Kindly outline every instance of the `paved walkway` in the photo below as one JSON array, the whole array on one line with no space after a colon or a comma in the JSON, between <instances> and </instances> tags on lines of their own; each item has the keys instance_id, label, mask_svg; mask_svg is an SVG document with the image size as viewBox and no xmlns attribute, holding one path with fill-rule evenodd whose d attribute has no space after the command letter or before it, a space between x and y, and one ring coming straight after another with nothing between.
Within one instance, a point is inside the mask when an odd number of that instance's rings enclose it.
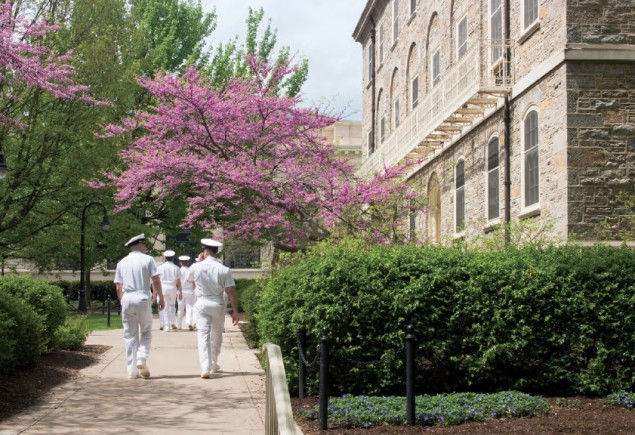
<instances>
[{"instance_id":1,"label":"paved walkway","mask_svg":"<svg viewBox=\"0 0 635 435\"><path fill-rule=\"evenodd\" d=\"M210 379L201 379L195 333L188 330L166 332L158 330L158 318L154 322L152 347L148 363L152 378L129 380L126 373L122 330L96 331L88 337L87 344L112 346L100 359L98 363L83 369L77 379L55 388L45 400L19 415L0 423L0 435L33 434L225 434L263 434L265 429L265 375L257 359L255 349L249 349L240 330L231 325L231 318L227 315L223 346L219 359L222 370Z\"/></svg>"}]
</instances>

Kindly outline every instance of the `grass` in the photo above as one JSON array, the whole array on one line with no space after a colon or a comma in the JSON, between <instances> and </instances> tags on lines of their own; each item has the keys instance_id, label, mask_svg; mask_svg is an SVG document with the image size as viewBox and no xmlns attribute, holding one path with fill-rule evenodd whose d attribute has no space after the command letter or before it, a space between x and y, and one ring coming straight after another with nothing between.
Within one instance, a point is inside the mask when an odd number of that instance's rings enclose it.
<instances>
[{"instance_id":1,"label":"grass","mask_svg":"<svg viewBox=\"0 0 635 435\"><path fill-rule=\"evenodd\" d=\"M107 314L95 313L90 313L85 315L85 318L89 325L90 330L94 331L98 330L123 329L121 317L115 312L111 313L110 320L110 327L107 326Z\"/></svg>"},{"instance_id":2,"label":"grass","mask_svg":"<svg viewBox=\"0 0 635 435\"><path fill-rule=\"evenodd\" d=\"M483 421L496 418L506 418L538 415L547 413L550 409L548 401L544 398L514 391L507 391L491 394L461 393L417 396L415 400L415 423L422 426L443 425L456 425L471 421ZM369 428L373 426L385 424L396 425L406 425L406 397L378 397L345 395L340 398L334 398L329 401L328 420L346 427L360 427ZM305 418L315 421L319 416L319 404L304 413Z\"/></svg>"}]
</instances>

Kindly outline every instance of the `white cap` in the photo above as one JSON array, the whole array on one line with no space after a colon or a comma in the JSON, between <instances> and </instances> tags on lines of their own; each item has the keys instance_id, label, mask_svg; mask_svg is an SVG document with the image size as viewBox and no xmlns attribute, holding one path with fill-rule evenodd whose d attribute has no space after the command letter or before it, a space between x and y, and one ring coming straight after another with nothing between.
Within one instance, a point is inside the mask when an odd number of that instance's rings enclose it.
<instances>
[{"instance_id":1,"label":"white cap","mask_svg":"<svg viewBox=\"0 0 635 435\"><path fill-rule=\"evenodd\" d=\"M206 247L220 247L224 246L219 242L215 240L208 238L203 238L205 239L201 239L201 244Z\"/></svg>"},{"instance_id":2,"label":"white cap","mask_svg":"<svg viewBox=\"0 0 635 435\"><path fill-rule=\"evenodd\" d=\"M167 250L162 254L166 257L173 257L175 256L175 252L172 250Z\"/></svg>"},{"instance_id":3,"label":"white cap","mask_svg":"<svg viewBox=\"0 0 635 435\"><path fill-rule=\"evenodd\" d=\"M129 247L132 246L141 241L145 241L145 237L144 233L138 235L133 237L124 244L125 247Z\"/></svg>"},{"instance_id":4,"label":"white cap","mask_svg":"<svg viewBox=\"0 0 635 435\"><path fill-rule=\"evenodd\" d=\"M189 261L190 259L190 257L186 255L182 255L178 257L178 260L183 261Z\"/></svg>"}]
</instances>

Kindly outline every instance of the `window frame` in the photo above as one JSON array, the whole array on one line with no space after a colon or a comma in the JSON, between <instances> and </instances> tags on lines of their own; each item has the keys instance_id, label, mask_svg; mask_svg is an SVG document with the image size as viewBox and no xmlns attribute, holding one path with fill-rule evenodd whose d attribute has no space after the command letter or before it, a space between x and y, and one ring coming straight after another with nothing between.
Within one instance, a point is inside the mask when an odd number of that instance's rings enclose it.
<instances>
[{"instance_id":1,"label":"window frame","mask_svg":"<svg viewBox=\"0 0 635 435\"><path fill-rule=\"evenodd\" d=\"M417 107L419 96L418 98L419 91L418 86L419 88L418 81L418 76L415 76L411 81L411 109L415 109Z\"/></svg>"},{"instance_id":2,"label":"window frame","mask_svg":"<svg viewBox=\"0 0 635 435\"><path fill-rule=\"evenodd\" d=\"M379 65L383 65L384 55L384 25L383 21L382 21L379 26Z\"/></svg>"},{"instance_id":3,"label":"window frame","mask_svg":"<svg viewBox=\"0 0 635 435\"><path fill-rule=\"evenodd\" d=\"M521 173L521 201L523 214L540 208L540 142L539 113L537 107L530 107L523 118L521 134L522 146ZM535 168L528 168L528 160L530 157L535 164ZM529 177L533 175L536 181L529 185ZM535 125L528 125L528 124L535 115ZM532 136L532 132L535 132L535 143L533 143ZM532 174L528 174L527 170L532 170ZM528 148L528 141L530 141L530 148ZM532 192L528 191L532 188ZM527 201L534 201L530 203Z\"/></svg>"},{"instance_id":4,"label":"window frame","mask_svg":"<svg viewBox=\"0 0 635 435\"><path fill-rule=\"evenodd\" d=\"M486 175L486 200L485 204L486 208L486 216L488 221L494 221L500 218L500 141L498 135L495 135L490 138L485 147ZM496 166L491 166L491 148L495 141L496 145ZM491 191L496 190L496 200L492 201ZM492 216L492 208L494 205L496 209L496 215ZM492 189L492 183L495 179L495 189Z\"/></svg>"},{"instance_id":5,"label":"window frame","mask_svg":"<svg viewBox=\"0 0 635 435\"><path fill-rule=\"evenodd\" d=\"M457 60L461 59L467 52L468 48L468 17L467 12L458 22L456 26L456 36L457 34L456 42L457 46L456 48ZM465 26L465 39L462 43L461 38L461 27L464 22ZM464 50L461 54L461 48L464 48Z\"/></svg>"},{"instance_id":6,"label":"window frame","mask_svg":"<svg viewBox=\"0 0 635 435\"><path fill-rule=\"evenodd\" d=\"M454 168L455 170L454 176L455 216L454 222L455 230L455 234L459 235L465 232L466 213L465 210L465 158L460 156ZM461 168L461 172L459 175L459 166Z\"/></svg>"},{"instance_id":7,"label":"window frame","mask_svg":"<svg viewBox=\"0 0 635 435\"><path fill-rule=\"evenodd\" d=\"M392 5L392 46L397 42L399 33L399 9L398 5L399 0L393 0Z\"/></svg>"},{"instance_id":8,"label":"window frame","mask_svg":"<svg viewBox=\"0 0 635 435\"><path fill-rule=\"evenodd\" d=\"M416 12L417 0L410 0L410 15L412 15Z\"/></svg>"},{"instance_id":9,"label":"window frame","mask_svg":"<svg viewBox=\"0 0 635 435\"><path fill-rule=\"evenodd\" d=\"M441 80L441 67L440 48L437 48L433 53L431 57L431 76L430 74L431 82L431 87L436 86ZM436 71L436 76L435 74Z\"/></svg>"},{"instance_id":10,"label":"window frame","mask_svg":"<svg viewBox=\"0 0 635 435\"><path fill-rule=\"evenodd\" d=\"M372 80L373 74L374 73L373 56L374 51L373 44L371 41L368 46L368 63L367 61L368 67L368 81Z\"/></svg>"},{"instance_id":11,"label":"window frame","mask_svg":"<svg viewBox=\"0 0 635 435\"><path fill-rule=\"evenodd\" d=\"M528 31L534 25L539 21L539 0L522 0L521 5L521 9L522 31L524 32ZM531 11L532 15L535 15L533 19L529 22L527 20L527 16L529 8L528 5L529 2L533 3L531 6Z\"/></svg>"}]
</instances>

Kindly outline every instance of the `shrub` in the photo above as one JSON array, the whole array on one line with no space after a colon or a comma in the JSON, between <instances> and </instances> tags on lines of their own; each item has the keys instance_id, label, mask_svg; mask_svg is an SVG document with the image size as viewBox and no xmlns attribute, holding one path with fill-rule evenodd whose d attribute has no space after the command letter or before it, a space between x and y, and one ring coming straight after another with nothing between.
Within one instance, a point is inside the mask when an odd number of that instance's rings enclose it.
<instances>
[{"instance_id":1,"label":"shrub","mask_svg":"<svg viewBox=\"0 0 635 435\"><path fill-rule=\"evenodd\" d=\"M635 280L635 274L624 272L635 270L635 252L626 248L618 249L602 246L584 248L572 246L511 248L504 251L484 252L459 248L416 246L362 248L345 244L338 246L323 246L277 272L267 284L257 306L256 317L261 343L268 341L281 345L291 392L297 391L297 334L300 327L307 330L308 343L307 360L313 360L324 327L328 327L330 340L330 375L333 394L403 394L404 368L403 351L406 325L414 325L417 348L417 384L426 392L523 390L527 392L557 395L599 395L635 387ZM318 391L317 365L309 367L308 391Z\"/></svg>"},{"instance_id":2,"label":"shrub","mask_svg":"<svg viewBox=\"0 0 635 435\"><path fill-rule=\"evenodd\" d=\"M59 343L60 349L71 350L79 350L85 342L88 335L92 332L88 322L83 315L73 315L68 317L67 318L62 326L61 325L55 333L57 342Z\"/></svg>"},{"instance_id":3,"label":"shrub","mask_svg":"<svg viewBox=\"0 0 635 435\"><path fill-rule=\"evenodd\" d=\"M264 280L239 280L242 281L247 281L242 287L239 296L239 302L244 312L247 322L243 331L243 333L249 346L253 348L258 346L259 340L257 325L257 305L262 293Z\"/></svg>"},{"instance_id":4,"label":"shrub","mask_svg":"<svg viewBox=\"0 0 635 435\"><path fill-rule=\"evenodd\" d=\"M0 286L0 374L12 373L17 368L32 366L36 364L40 359L44 350L42 317L36 313L28 303L10 293L6 287Z\"/></svg>"},{"instance_id":5,"label":"shrub","mask_svg":"<svg viewBox=\"0 0 635 435\"><path fill-rule=\"evenodd\" d=\"M29 277L15 276L0 278L0 288L15 298L20 298L30 305L35 312L40 316L42 321L43 343L45 351L51 351L57 349L57 345L54 333L57 329L64 321L68 313L66 302L62 293L62 289L46 281L36 279Z\"/></svg>"}]
</instances>

